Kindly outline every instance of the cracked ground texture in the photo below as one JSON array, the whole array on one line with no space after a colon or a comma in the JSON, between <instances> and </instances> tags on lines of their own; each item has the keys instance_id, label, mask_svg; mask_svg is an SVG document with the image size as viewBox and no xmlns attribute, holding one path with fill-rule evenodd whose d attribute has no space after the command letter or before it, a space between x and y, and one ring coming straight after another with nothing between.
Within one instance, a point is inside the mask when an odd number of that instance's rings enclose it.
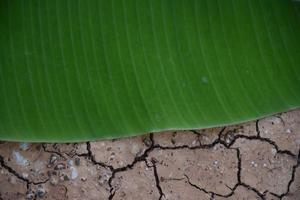
<instances>
[{"instance_id":1,"label":"cracked ground texture","mask_svg":"<svg viewBox=\"0 0 300 200\"><path fill-rule=\"evenodd\" d=\"M254 200L258 199L273 200L300 200L300 109L242 124L231 126L200 130L172 131L160 133L151 133L141 136L121 139L82 143L60 144L18 143L0 142L0 200L14 200L53 199L64 200L68 199L93 200L112 199L119 200L123 199L200 200Z\"/></svg>"}]
</instances>

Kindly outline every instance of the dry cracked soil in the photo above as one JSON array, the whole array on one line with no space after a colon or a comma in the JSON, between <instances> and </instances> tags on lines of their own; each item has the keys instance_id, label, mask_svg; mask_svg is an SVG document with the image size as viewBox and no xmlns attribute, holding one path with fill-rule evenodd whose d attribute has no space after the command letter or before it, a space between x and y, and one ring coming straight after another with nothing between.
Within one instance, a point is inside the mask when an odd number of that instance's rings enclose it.
<instances>
[{"instance_id":1,"label":"dry cracked soil","mask_svg":"<svg viewBox=\"0 0 300 200\"><path fill-rule=\"evenodd\" d=\"M32 199L64 200L68 199L77 200L128 199L197 200L254 200L258 199L271 200L300 200L300 109L238 125L200 130L175 131L159 133L151 133L141 136L122 139L80 143L59 144L35 143L20 143L0 142L0 199L7 200Z\"/></svg>"}]
</instances>

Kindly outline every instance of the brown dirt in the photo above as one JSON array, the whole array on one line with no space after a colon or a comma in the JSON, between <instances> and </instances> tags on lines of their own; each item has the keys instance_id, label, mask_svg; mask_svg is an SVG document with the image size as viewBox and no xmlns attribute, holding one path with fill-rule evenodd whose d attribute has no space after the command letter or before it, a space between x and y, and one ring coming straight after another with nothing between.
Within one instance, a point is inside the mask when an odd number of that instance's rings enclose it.
<instances>
[{"instance_id":1,"label":"brown dirt","mask_svg":"<svg viewBox=\"0 0 300 200\"><path fill-rule=\"evenodd\" d=\"M83 143L61 144L35 144L0 142L0 200L37 199L81 200L124 199L205 200L213 199L218 200L253 200L257 199L274 200L300 200L300 109L259 120L238 125L204 130L176 131L152 134L122 139Z\"/></svg>"}]
</instances>

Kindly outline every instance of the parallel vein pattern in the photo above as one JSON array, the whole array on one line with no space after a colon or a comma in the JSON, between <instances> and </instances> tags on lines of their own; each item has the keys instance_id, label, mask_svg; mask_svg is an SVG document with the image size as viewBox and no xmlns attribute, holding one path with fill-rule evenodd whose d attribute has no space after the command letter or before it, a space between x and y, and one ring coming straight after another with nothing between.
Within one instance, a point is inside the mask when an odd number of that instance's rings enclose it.
<instances>
[{"instance_id":1,"label":"parallel vein pattern","mask_svg":"<svg viewBox=\"0 0 300 200\"><path fill-rule=\"evenodd\" d=\"M240 122L295 108L300 106L300 53L300 2L285 0L232 0L228 1L216 0L128 0L99 1L65 0L46 1L30 0L2 0L0 7L0 139L7 140L42 141L72 141L122 137L151 131L204 128Z\"/></svg>"}]
</instances>

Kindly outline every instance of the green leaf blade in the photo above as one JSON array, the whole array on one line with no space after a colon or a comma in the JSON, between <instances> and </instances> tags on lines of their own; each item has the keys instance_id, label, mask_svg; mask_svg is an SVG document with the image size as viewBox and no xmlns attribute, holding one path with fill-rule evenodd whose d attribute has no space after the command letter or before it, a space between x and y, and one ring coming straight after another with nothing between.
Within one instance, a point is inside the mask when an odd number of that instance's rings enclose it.
<instances>
[{"instance_id":1,"label":"green leaf blade","mask_svg":"<svg viewBox=\"0 0 300 200\"><path fill-rule=\"evenodd\" d=\"M278 0L246 1L197 0L143 1L132 0L98 1L35 1L3 0L0 5L0 139L22 141L76 141L123 137L152 131L205 128L241 122L300 107L300 15L299 2Z\"/></svg>"}]
</instances>

